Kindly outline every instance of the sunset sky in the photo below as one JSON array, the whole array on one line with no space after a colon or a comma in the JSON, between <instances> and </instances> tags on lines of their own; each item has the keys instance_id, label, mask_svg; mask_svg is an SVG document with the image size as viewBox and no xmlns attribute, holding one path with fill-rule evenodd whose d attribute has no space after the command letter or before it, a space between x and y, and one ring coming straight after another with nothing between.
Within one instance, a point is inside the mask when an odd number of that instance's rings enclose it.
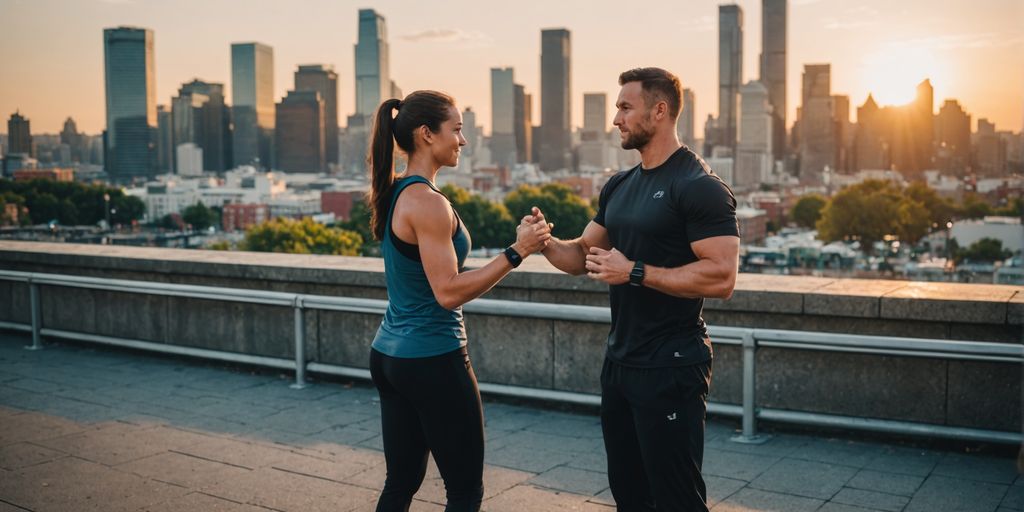
<instances>
[{"instance_id":1,"label":"sunset sky","mask_svg":"<svg viewBox=\"0 0 1024 512\"><path fill-rule=\"evenodd\" d=\"M282 97L293 84L292 74L298 64L332 63L339 76L339 111L342 125L354 106L353 59L358 8L372 7L387 18L393 77L405 93L422 88L441 89L454 95L461 106L472 106L489 132L490 113L489 68L513 65L516 78L534 97L534 122L539 121L540 28L568 28L571 32L573 125L582 124L582 97L584 92L608 92L610 124L619 71L638 66L660 66L675 72L696 95L698 133L707 114L717 114L717 1L646 0L641 2L598 0L437 0L433 2L322 0L0 0L0 131L6 132L6 120L17 108L31 120L33 133L57 133L68 115L88 134L104 129L103 28L129 24L155 30L157 102L166 105L182 83L195 78L225 83L230 98L230 43L256 40L274 47L276 98ZM935 88L935 111L946 98L957 98L975 120L988 117L1001 130L1021 131L1024 120L1024 1L1018 0L859 0L791 0L789 20L788 90L791 124L800 95L801 72L805 63L832 63L832 94L849 94L854 112L871 91L881 105L909 101L918 82L929 77ZM744 12L744 81L757 78L761 31L760 0L739 0Z\"/></svg>"}]
</instances>

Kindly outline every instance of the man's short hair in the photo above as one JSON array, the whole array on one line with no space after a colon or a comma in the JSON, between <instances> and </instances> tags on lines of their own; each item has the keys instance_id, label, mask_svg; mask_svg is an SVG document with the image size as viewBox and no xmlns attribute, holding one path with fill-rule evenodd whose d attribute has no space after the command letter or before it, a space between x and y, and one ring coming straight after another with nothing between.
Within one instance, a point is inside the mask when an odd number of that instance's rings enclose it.
<instances>
[{"instance_id":1,"label":"man's short hair","mask_svg":"<svg viewBox=\"0 0 1024 512\"><path fill-rule=\"evenodd\" d=\"M682 95L681 84L678 77L666 70L654 67L636 68L621 73L619 77L619 86L632 82L640 82L646 106L650 108L659 101L663 101L667 103L669 113L672 118L678 118L681 109Z\"/></svg>"}]
</instances>

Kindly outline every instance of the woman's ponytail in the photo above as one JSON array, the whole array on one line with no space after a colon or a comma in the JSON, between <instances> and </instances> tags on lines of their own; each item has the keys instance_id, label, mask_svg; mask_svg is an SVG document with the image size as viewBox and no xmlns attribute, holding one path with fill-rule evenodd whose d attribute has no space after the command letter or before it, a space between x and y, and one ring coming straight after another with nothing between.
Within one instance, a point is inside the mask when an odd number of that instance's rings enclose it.
<instances>
[{"instance_id":1,"label":"woman's ponytail","mask_svg":"<svg viewBox=\"0 0 1024 512\"><path fill-rule=\"evenodd\" d=\"M378 240L383 240L390 196L389 192L395 180L394 165L394 155L395 147L392 112L402 104L400 99L389 99L382 103L375 116L369 155L368 159L371 185L368 201L371 211L371 226L374 237Z\"/></svg>"}]
</instances>

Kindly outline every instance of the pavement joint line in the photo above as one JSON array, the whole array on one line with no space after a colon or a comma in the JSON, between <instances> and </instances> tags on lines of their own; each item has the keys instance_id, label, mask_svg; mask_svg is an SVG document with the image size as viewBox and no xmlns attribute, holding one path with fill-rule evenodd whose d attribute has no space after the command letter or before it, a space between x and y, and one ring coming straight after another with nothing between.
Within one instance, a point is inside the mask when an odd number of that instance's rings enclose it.
<instances>
[{"instance_id":1,"label":"pavement joint line","mask_svg":"<svg viewBox=\"0 0 1024 512\"><path fill-rule=\"evenodd\" d=\"M282 468L276 466L270 465L269 469L300 476L313 478L330 482L342 484L347 485L351 485L346 482L325 477L288 469Z\"/></svg>"},{"instance_id":2,"label":"pavement joint line","mask_svg":"<svg viewBox=\"0 0 1024 512\"><path fill-rule=\"evenodd\" d=\"M29 512L33 512L32 510L27 508L21 507L21 506L6 500L0 498L0 502L9 505L18 509L23 510Z\"/></svg>"},{"instance_id":3,"label":"pavement joint line","mask_svg":"<svg viewBox=\"0 0 1024 512\"><path fill-rule=\"evenodd\" d=\"M196 459L214 463L218 463L224 465L252 471L256 469L227 462L208 458L184 452L173 449L169 449L166 453L172 453L193 458Z\"/></svg>"}]
</instances>

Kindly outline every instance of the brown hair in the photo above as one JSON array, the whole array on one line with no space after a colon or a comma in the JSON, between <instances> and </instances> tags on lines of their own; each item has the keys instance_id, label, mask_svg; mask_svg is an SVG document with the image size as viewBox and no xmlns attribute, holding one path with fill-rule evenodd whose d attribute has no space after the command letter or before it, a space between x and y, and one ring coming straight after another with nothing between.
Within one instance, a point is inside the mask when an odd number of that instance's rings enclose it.
<instances>
[{"instance_id":1,"label":"brown hair","mask_svg":"<svg viewBox=\"0 0 1024 512\"><path fill-rule=\"evenodd\" d=\"M650 108L659 101L666 101L670 117L674 119L678 117L681 108L682 98L681 83L678 77L666 70L654 67L636 68L621 73L619 77L619 86L632 82L640 82L646 106Z\"/></svg>"},{"instance_id":2,"label":"brown hair","mask_svg":"<svg viewBox=\"0 0 1024 512\"><path fill-rule=\"evenodd\" d=\"M368 159L371 185L367 201L371 210L371 227L374 237L378 240L383 239L390 198L390 190L395 181L394 164L395 142L406 154L411 155L415 149L413 132L421 126L425 126L436 134L440 129L440 125L450 117L449 109L455 106L454 99L446 94L434 91L414 91L403 100L395 99L388 99L381 104L375 116ZM393 110L399 111L393 118Z\"/></svg>"}]
</instances>

